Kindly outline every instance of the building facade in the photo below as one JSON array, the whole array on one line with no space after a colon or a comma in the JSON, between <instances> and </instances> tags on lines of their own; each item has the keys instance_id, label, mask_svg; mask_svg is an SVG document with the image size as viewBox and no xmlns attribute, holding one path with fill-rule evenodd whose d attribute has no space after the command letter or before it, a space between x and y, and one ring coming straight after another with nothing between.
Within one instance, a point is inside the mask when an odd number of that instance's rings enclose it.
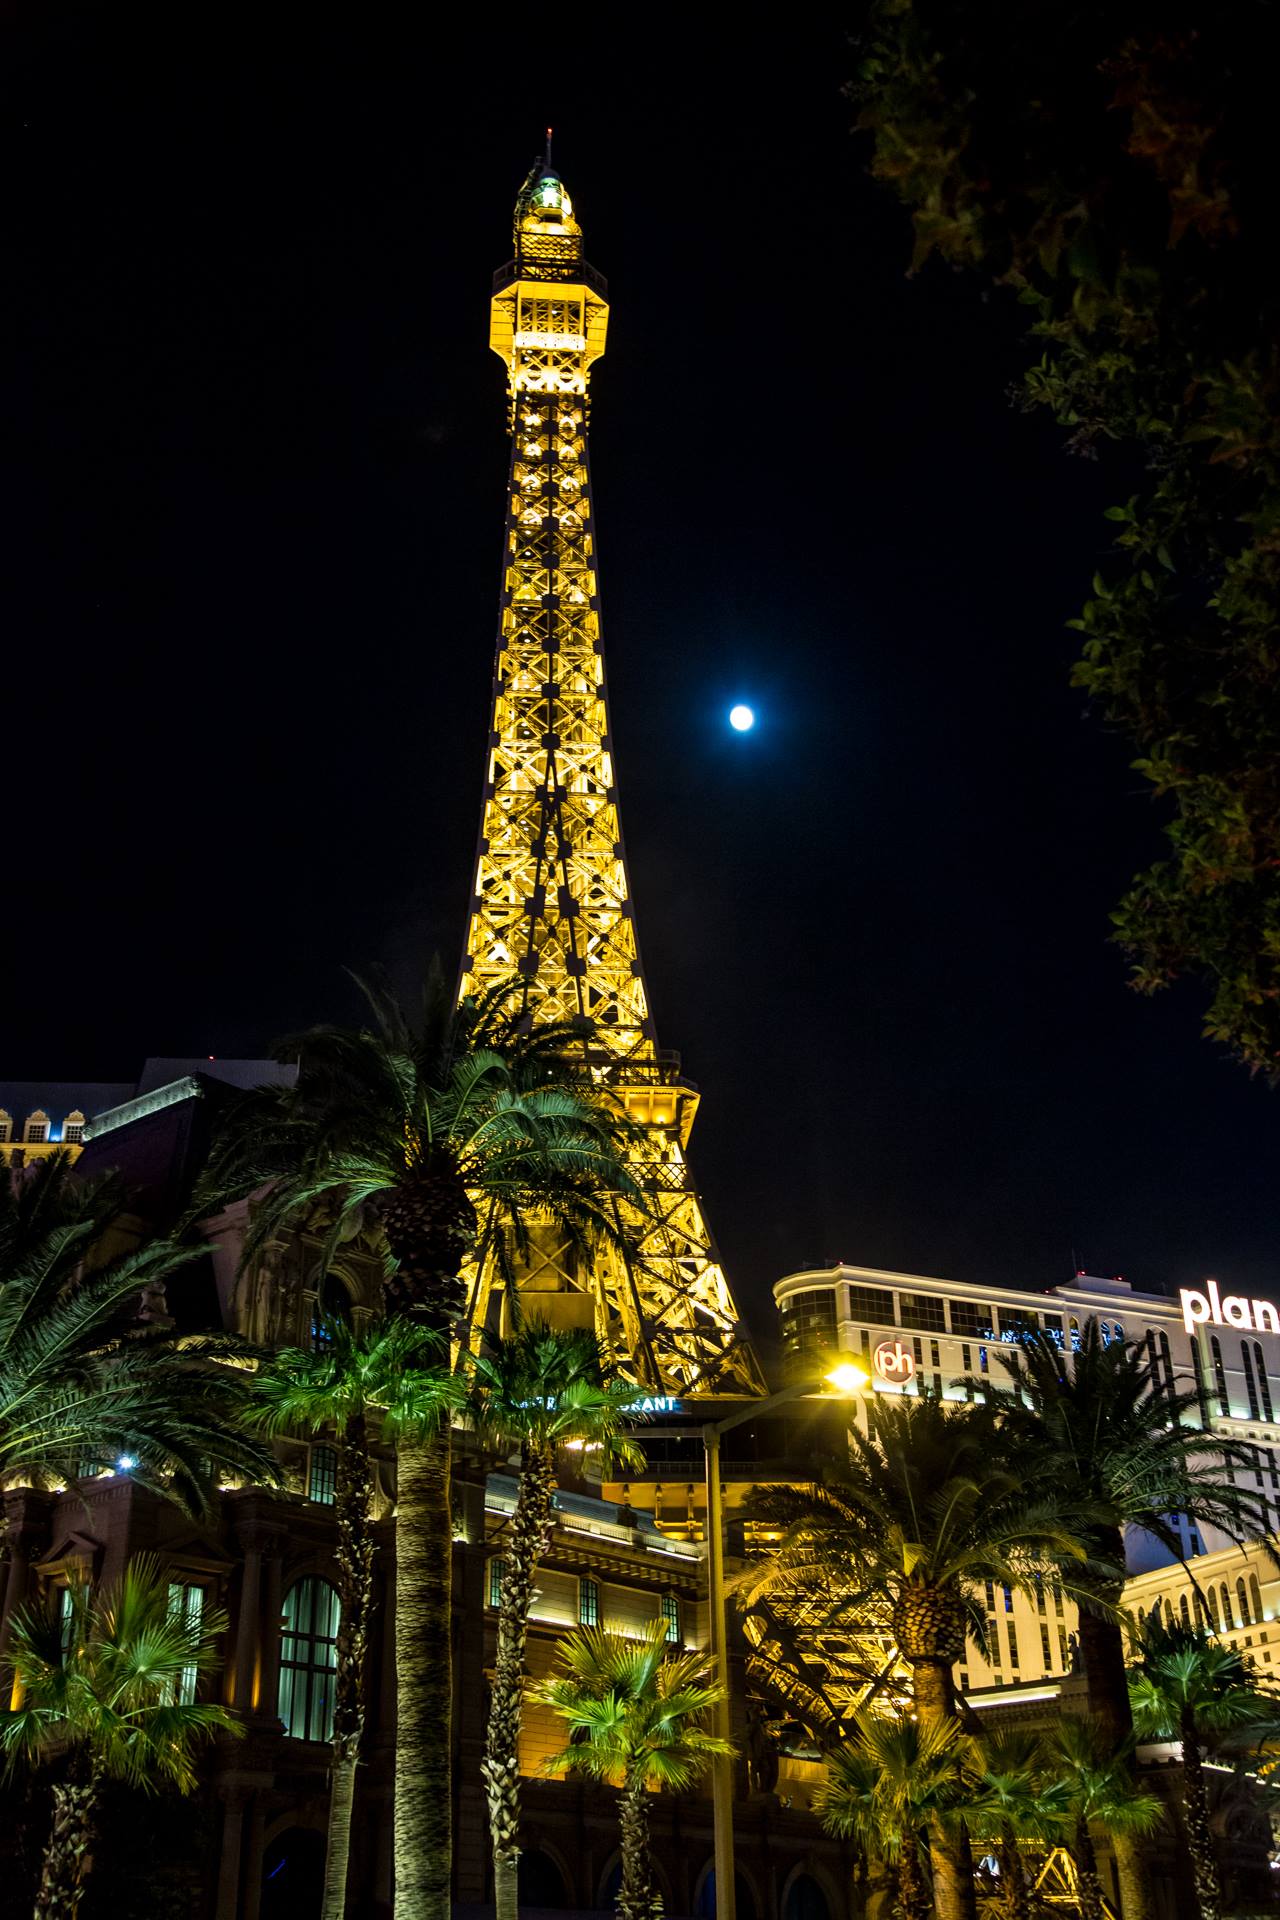
<instances>
[{"instance_id":1,"label":"building facade","mask_svg":"<svg viewBox=\"0 0 1280 1920\"><path fill-rule=\"evenodd\" d=\"M929 1389L955 1401L973 1400L986 1382L1007 1384L1005 1361L1028 1331L1041 1330L1065 1346L1077 1341L1085 1321L1096 1319L1104 1339L1127 1341L1142 1349L1158 1387L1194 1394L1201 1426L1247 1445L1257 1499L1265 1504L1272 1532L1280 1531L1280 1317L1273 1302L1230 1295L1214 1281L1172 1297L1137 1292L1123 1279L1083 1275L1043 1292L998 1289L842 1264L788 1275L774 1286L787 1376L818 1375L834 1356L849 1354L865 1365L880 1393L911 1393ZM1280 1628L1274 1579L1262 1579L1263 1550L1239 1547L1178 1517L1183 1559L1175 1559L1150 1535L1132 1535L1125 1544L1131 1579L1125 1604L1149 1610L1156 1596L1173 1617L1203 1620L1249 1652L1263 1670L1280 1660ZM1075 1664L1076 1610L1052 1582L1033 1597L1003 1589L987 1592L988 1660L971 1647L961 1683L967 1692L1059 1682Z\"/></svg>"}]
</instances>

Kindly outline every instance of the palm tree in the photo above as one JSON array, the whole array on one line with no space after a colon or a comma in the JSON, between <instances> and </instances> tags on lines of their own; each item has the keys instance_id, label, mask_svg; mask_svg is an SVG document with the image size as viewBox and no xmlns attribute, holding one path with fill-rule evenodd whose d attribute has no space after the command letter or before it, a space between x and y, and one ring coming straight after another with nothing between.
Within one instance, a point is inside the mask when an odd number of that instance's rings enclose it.
<instances>
[{"instance_id":1,"label":"palm tree","mask_svg":"<svg viewBox=\"0 0 1280 1920\"><path fill-rule=\"evenodd\" d=\"M1046 1779L1045 1760L1038 1735L1012 1726L983 1732L973 1743L973 1755L979 1773L966 1815L969 1828L979 1842L990 1847L999 1863L1002 1912L1011 1920L1031 1920L1031 1898L1023 1863L1024 1850L1060 1841L1068 1826L1065 1792L1059 1782Z\"/></svg>"},{"instance_id":2,"label":"palm tree","mask_svg":"<svg viewBox=\"0 0 1280 1920\"><path fill-rule=\"evenodd\" d=\"M919 1396L876 1396L867 1407L867 1430L853 1429L849 1463L838 1478L807 1487L771 1489L754 1497L757 1514L782 1532L778 1547L747 1577L746 1600L822 1601L826 1623L850 1622L887 1608L892 1638L911 1672L914 1701L923 1728L950 1726L956 1714L954 1667L963 1654L968 1631L981 1641L985 1582L1032 1590L1035 1575L1048 1559L1078 1552L1059 1505L1009 1456L992 1412L981 1406L946 1407L937 1395ZM967 1841L938 1823L933 1838L935 1894L940 1920L971 1920L976 1906Z\"/></svg>"},{"instance_id":3,"label":"palm tree","mask_svg":"<svg viewBox=\"0 0 1280 1920\"><path fill-rule=\"evenodd\" d=\"M704 1772L714 1756L732 1752L731 1744L704 1730L702 1721L723 1695L709 1679L705 1656L695 1653L669 1656L666 1623L658 1620L645 1636L632 1640L594 1628L580 1628L562 1640L556 1652L563 1671L539 1684L535 1696L569 1724L571 1743L545 1763L549 1772L577 1771L621 1786L620 1827L622 1878L618 1901L619 1920L652 1920L661 1909L652 1878L647 1805L649 1789L682 1791Z\"/></svg>"},{"instance_id":4,"label":"palm tree","mask_svg":"<svg viewBox=\"0 0 1280 1920\"><path fill-rule=\"evenodd\" d=\"M374 1546L372 1520L374 1469L370 1448L370 1422L380 1423L384 1438L434 1431L460 1401L457 1378L441 1361L443 1342L434 1330L400 1317L354 1329L341 1320L322 1320L317 1350L286 1349L277 1353L254 1382L259 1424L268 1434L333 1432L337 1458L334 1504L339 1603L333 1719L331 1788L321 1920L342 1920L345 1910L355 1785L367 1709L365 1667L372 1610Z\"/></svg>"},{"instance_id":5,"label":"palm tree","mask_svg":"<svg viewBox=\"0 0 1280 1920\"><path fill-rule=\"evenodd\" d=\"M1162 1805L1157 1797L1136 1785L1132 1765L1132 1738L1115 1748L1110 1728L1090 1719L1062 1716L1045 1738L1046 1763L1063 1796L1070 1825L1069 1848L1076 1871L1082 1920L1103 1920L1103 1898L1090 1822L1105 1826L1115 1848L1121 1836L1149 1836L1159 1825Z\"/></svg>"},{"instance_id":6,"label":"palm tree","mask_svg":"<svg viewBox=\"0 0 1280 1920\"><path fill-rule=\"evenodd\" d=\"M1140 1664L1128 1679L1136 1735L1147 1740L1179 1740L1182 1748L1182 1783L1185 1826L1201 1920L1220 1920L1221 1892L1218 1865L1210 1831L1202 1743L1235 1731L1269 1722L1275 1710L1253 1686L1249 1665L1240 1653L1194 1628L1159 1622L1153 1617L1147 1624L1140 1647Z\"/></svg>"},{"instance_id":7,"label":"palm tree","mask_svg":"<svg viewBox=\"0 0 1280 1920\"><path fill-rule=\"evenodd\" d=\"M279 1056L299 1063L295 1086L256 1090L236 1105L196 1196L197 1208L267 1188L255 1205L243 1257L249 1261L282 1229L325 1210L331 1222L324 1258L362 1229L385 1258L385 1310L449 1335L464 1305L465 1263L493 1258L510 1286L531 1244L531 1223L548 1220L583 1255L602 1242L621 1243L612 1194L641 1200L622 1158L627 1123L592 1097L590 1080L567 1065L564 1056L584 1039L578 1024L535 1026L522 1011L519 984L501 985L454 1007L435 972L413 1019L383 987L361 984L373 1023L357 1030L324 1025L278 1045ZM402 1432L397 1458L396 1609L395 1903L400 1920L449 1920L451 1888L451 1435L446 1421L432 1431Z\"/></svg>"},{"instance_id":8,"label":"palm tree","mask_svg":"<svg viewBox=\"0 0 1280 1920\"><path fill-rule=\"evenodd\" d=\"M969 1747L957 1721L927 1725L909 1717L891 1719L864 1712L855 1719L853 1736L829 1757L827 1774L812 1803L829 1832L856 1840L869 1859L883 1859L893 1868L897 1884L897 1912L903 1920L932 1920L934 1908L927 1872L930 1833L955 1812L964 1790L964 1765Z\"/></svg>"},{"instance_id":9,"label":"palm tree","mask_svg":"<svg viewBox=\"0 0 1280 1920\"><path fill-rule=\"evenodd\" d=\"M0 1748L8 1771L20 1763L55 1763L52 1825L44 1856L35 1909L36 1920L74 1920L85 1885L93 1832L104 1784L117 1780L151 1793L167 1788L188 1794L197 1783L193 1749L217 1731L238 1732L238 1723L226 1707L193 1699L197 1678L213 1664L227 1618L213 1610L196 1619L172 1599L169 1579L153 1556L137 1555L113 1590L93 1595L87 1587L68 1588L65 1614L53 1609L22 1614L15 1625L10 1652L20 1704L0 1713Z\"/></svg>"},{"instance_id":10,"label":"palm tree","mask_svg":"<svg viewBox=\"0 0 1280 1920\"><path fill-rule=\"evenodd\" d=\"M16 1180L0 1178L0 1481L55 1486L77 1477L87 1459L110 1465L125 1457L132 1477L176 1499L192 1514L208 1513L213 1482L225 1472L272 1484L279 1478L271 1452L245 1430L249 1378L242 1368L214 1364L237 1355L236 1343L217 1336L178 1340L164 1323L140 1318L144 1297L200 1253L164 1240L109 1255L112 1239L119 1243L126 1196L114 1178L76 1185L66 1156L53 1155Z\"/></svg>"},{"instance_id":11,"label":"palm tree","mask_svg":"<svg viewBox=\"0 0 1280 1920\"><path fill-rule=\"evenodd\" d=\"M516 1505L504 1539L495 1666L483 1764L494 1865L496 1920L516 1920L519 1846L518 1754L523 1702L526 1639L536 1571L553 1529L552 1503L559 1460L564 1450L594 1450L610 1461L632 1469L643 1465L643 1453L623 1427L643 1389L611 1372L594 1334L586 1330L556 1330L537 1320L522 1323L509 1337L473 1359L469 1414L479 1434L497 1442L505 1454L519 1448L520 1472Z\"/></svg>"},{"instance_id":12,"label":"palm tree","mask_svg":"<svg viewBox=\"0 0 1280 1920\"><path fill-rule=\"evenodd\" d=\"M1126 1676L1122 1599L1125 1571L1124 1536L1129 1528L1149 1533L1179 1561L1186 1554L1175 1522L1179 1513L1237 1539L1267 1533L1265 1502L1230 1477L1233 1468L1253 1469L1248 1448L1207 1427L1194 1392L1179 1392L1155 1377L1141 1350L1120 1340L1104 1341L1096 1318L1087 1320L1076 1348L1069 1354L1045 1331L1028 1336L1021 1348L1003 1353L1010 1385L989 1395L1007 1423L1010 1442L1022 1450L1030 1471L1051 1474L1080 1518L1077 1532L1087 1558L1073 1568L1074 1597L1079 1601L1079 1641L1091 1716L1118 1748L1133 1730ZM1142 1850L1134 1833L1120 1834L1116 1853L1127 1920L1147 1920L1150 1909Z\"/></svg>"}]
</instances>

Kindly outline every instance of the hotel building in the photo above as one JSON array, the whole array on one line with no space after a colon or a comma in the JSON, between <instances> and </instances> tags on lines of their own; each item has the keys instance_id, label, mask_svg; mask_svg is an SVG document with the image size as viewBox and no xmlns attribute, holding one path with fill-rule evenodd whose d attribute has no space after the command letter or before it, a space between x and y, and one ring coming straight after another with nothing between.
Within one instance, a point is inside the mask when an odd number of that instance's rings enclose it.
<instances>
[{"instance_id":1,"label":"hotel building","mask_svg":"<svg viewBox=\"0 0 1280 1920\"><path fill-rule=\"evenodd\" d=\"M1017 1291L842 1264L789 1274L775 1285L787 1378L818 1377L845 1354L866 1366L879 1393L937 1392L957 1402L978 1398L984 1385L1008 1384L1007 1362L1026 1333L1041 1329L1064 1345L1076 1342L1089 1318L1096 1318L1104 1340L1128 1341L1142 1348L1159 1391L1194 1393L1200 1426L1245 1444L1252 1461L1253 1489L1266 1507L1271 1534L1280 1530L1280 1318L1272 1302L1230 1295L1215 1282L1173 1296L1139 1293L1125 1279L1084 1275L1044 1291ZM1280 1578L1261 1541L1240 1546L1179 1516L1181 1561L1150 1536L1133 1532L1125 1543L1129 1570L1126 1603L1137 1620L1158 1607L1171 1619L1205 1623L1264 1670L1280 1663ZM1076 1610L1060 1589L1049 1583L1033 1596L987 1586L988 1660L971 1646L960 1684L977 1705L995 1690L1060 1683L1075 1667Z\"/></svg>"}]
</instances>

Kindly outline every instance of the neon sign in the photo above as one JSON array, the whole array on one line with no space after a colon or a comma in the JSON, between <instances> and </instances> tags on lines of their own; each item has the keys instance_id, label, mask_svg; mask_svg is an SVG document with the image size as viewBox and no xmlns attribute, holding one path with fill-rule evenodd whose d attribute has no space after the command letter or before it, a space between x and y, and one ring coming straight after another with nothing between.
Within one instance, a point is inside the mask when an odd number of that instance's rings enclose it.
<instances>
[{"instance_id":1,"label":"neon sign","mask_svg":"<svg viewBox=\"0 0 1280 1920\"><path fill-rule=\"evenodd\" d=\"M1186 1330L1193 1334L1196 1327L1207 1323L1221 1327L1234 1327L1257 1331L1266 1331L1280 1334L1280 1313L1270 1301L1231 1295L1220 1297L1217 1281L1210 1280L1205 1283L1206 1291L1182 1289L1179 1296Z\"/></svg>"}]
</instances>

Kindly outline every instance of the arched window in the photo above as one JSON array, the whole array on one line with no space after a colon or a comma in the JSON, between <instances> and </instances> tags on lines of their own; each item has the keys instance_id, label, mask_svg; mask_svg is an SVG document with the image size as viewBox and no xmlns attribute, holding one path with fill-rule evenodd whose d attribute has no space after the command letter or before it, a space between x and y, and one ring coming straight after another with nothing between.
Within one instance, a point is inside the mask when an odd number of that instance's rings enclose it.
<instances>
[{"instance_id":1,"label":"arched window","mask_svg":"<svg viewBox=\"0 0 1280 1920\"><path fill-rule=\"evenodd\" d=\"M600 1592L599 1583L593 1579L585 1576L579 1579L578 1588L578 1623L583 1626L596 1627L601 1624L600 1611Z\"/></svg>"},{"instance_id":2,"label":"arched window","mask_svg":"<svg viewBox=\"0 0 1280 1920\"><path fill-rule=\"evenodd\" d=\"M1236 1583L1236 1592L1241 1625L1247 1627L1252 1624L1249 1602L1243 1577L1238 1577Z\"/></svg>"},{"instance_id":3,"label":"arched window","mask_svg":"<svg viewBox=\"0 0 1280 1920\"><path fill-rule=\"evenodd\" d=\"M311 1575L294 1583L284 1598L279 1695L279 1715L289 1736L324 1743L332 1734L334 1677L337 1663L336 1644L339 1620L338 1592L327 1581Z\"/></svg>"},{"instance_id":4,"label":"arched window","mask_svg":"<svg viewBox=\"0 0 1280 1920\"><path fill-rule=\"evenodd\" d=\"M80 1109L74 1109L67 1116L62 1127L62 1141L64 1145L81 1145L84 1140L86 1117Z\"/></svg>"},{"instance_id":5,"label":"arched window","mask_svg":"<svg viewBox=\"0 0 1280 1920\"><path fill-rule=\"evenodd\" d=\"M11 1115L5 1110L0 1107L0 1144L7 1143L11 1139L13 1124Z\"/></svg>"},{"instance_id":6,"label":"arched window","mask_svg":"<svg viewBox=\"0 0 1280 1920\"><path fill-rule=\"evenodd\" d=\"M1216 1336L1211 1336L1211 1351L1220 1413L1223 1418L1230 1417L1230 1409L1220 1343Z\"/></svg>"},{"instance_id":7,"label":"arched window","mask_svg":"<svg viewBox=\"0 0 1280 1920\"><path fill-rule=\"evenodd\" d=\"M680 1646L683 1641L680 1599L675 1594L664 1594L661 1601L661 1617L665 1623L668 1642Z\"/></svg>"},{"instance_id":8,"label":"arched window","mask_svg":"<svg viewBox=\"0 0 1280 1920\"><path fill-rule=\"evenodd\" d=\"M1253 1618L1255 1623L1262 1623L1264 1616L1262 1601L1259 1584L1256 1574L1251 1573L1249 1577L1249 1590L1253 1608Z\"/></svg>"},{"instance_id":9,"label":"arched window","mask_svg":"<svg viewBox=\"0 0 1280 1920\"><path fill-rule=\"evenodd\" d=\"M1272 1422L1274 1418L1272 1400L1263 1351L1260 1343L1254 1342L1254 1353L1258 1383L1262 1401L1263 1416L1267 1422Z\"/></svg>"},{"instance_id":10,"label":"arched window","mask_svg":"<svg viewBox=\"0 0 1280 1920\"><path fill-rule=\"evenodd\" d=\"M782 1920L829 1920L829 1907L826 1898L817 1882L808 1874L800 1872L792 1881L787 1889L783 1903Z\"/></svg>"},{"instance_id":11,"label":"arched window","mask_svg":"<svg viewBox=\"0 0 1280 1920\"><path fill-rule=\"evenodd\" d=\"M716 1912L716 1885L715 1872L713 1866L704 1876L695 1905L695 1912L699 1920L713 1920ZM735 1872L734 1879L735 1909L741 1920L756 1920L756 1903L751 1889L741 1873ZM617 1879L620 1885L620 1866Z\"/></svg>"},{"instance_id":12,"label":"arched window","mask_svg":"<svg viewBox=\"0 0 1280 1920\"><path fill-rule=\"evenodd\" d=\"M497 1610L501 1604L501 1590L507 1563L503 1557L492 1557L487 1564L487 1603L490 1608Z\"/></svg>"},{"instance_id":13,"label":"arched window","mask_svg":"<svg viewBox=\"0 0 1280 1920\"><path fill-rule=\"evenodd\" d=\"M1185 1591L1181 1595L1179 1601L1179 1611L1182 1625L1190 1630L1192 1623L1188 1596Z\"/></svg>"},{"instance_id":14,"label":"arched window","mask_svg":"<svg viewBox=\"0 0 1280 1920\"><path fill-rule=\"evenodd\" d=\"M1249 1409L1249 1417L1256 1421L1260 1416L1260 1407L1248 1341L1241 1340L1242 1359Z\"/></svg>"},{"instance_id":15,"label":"arched window","mask_svg":"<svg viewBox=\"0 0 1280 1920\"><path fill-rule=\"evenodd\" d=\"M1232 1609L1230 1594L1228 1586L1225 1581L1220 1584L1220 1593L1222 1605L1222 1622L1223 1630L1230 1631L1235 1627L1236 1623Z\"/></svg>"},{"instance_id":16,"label":"arched window","mask_svg":"<svg viewBox=\"0 0 1280 1920\"><path fill-rule=\"evenodd\" d=\"M560 1909L572 1904L567 1896L564 1877L554 1860L539 1847L521 1849L518 1864L518 1904L520 1908Z\"/></svg>"},{"instance_id":17,"label":"arched window","mask_svg":"<svg viewBox=\"0 0 1280 1920\"><path fill-rule=\"evenodd\" d=\"M50 1123L48 1114L41 1109L37 1109L27 1117L24 1129L24 1141L29 1144L37 1144L47 1142L49 1137Z\"/></svg>"},{"instance_id":18,"label":"arched window","mask_svg":"<svg viewBox=\"0 0 1280 1920\"><path fill-rule=\"evenodd\" d=\"M1202 1357L1198 1341L1193 1337L1190 1343L1197 1401L1201 1427L1206 1429L1209 1425L1210 1417Z\"/></svg>"},{"instance_id":19,"label":"arched window","mask_svg":"<svg viewBox=\"0 0 1280 1920\"><path fill-rule=\"evenodd\" d=\"M1177 1386L1168 1335L1164 1330L1160 1330L1159 1335L1160 1354L1163 1368L1165 1390L1172 1406L1177 1394Z\"/></svg>"},{"instance_id":20,"label":"arched window","mask_svg":"<svg viewBox=\"0 0 1280 1920\"><path fill-rule=\"evenodd\" d=\"M1165 1616L1166 1623L1169 1628L1174 1628L1176 1624L1176 1620L1171 1598L1166 1597L1164 1604Z\"/></svg>"},{"instance_id":21,"label":"arched window","mask_svg":"<svg viewBox=\"0 0 1280 1920\"><path fill-rule=\"evenodd\" d=\"M1209 1618L1215 1632L1220 1629L1220 1623L1218 1610L1217 1597L1213 1585L1208 1585L1205 1596Z\"/></svg>"}]
</instances>

